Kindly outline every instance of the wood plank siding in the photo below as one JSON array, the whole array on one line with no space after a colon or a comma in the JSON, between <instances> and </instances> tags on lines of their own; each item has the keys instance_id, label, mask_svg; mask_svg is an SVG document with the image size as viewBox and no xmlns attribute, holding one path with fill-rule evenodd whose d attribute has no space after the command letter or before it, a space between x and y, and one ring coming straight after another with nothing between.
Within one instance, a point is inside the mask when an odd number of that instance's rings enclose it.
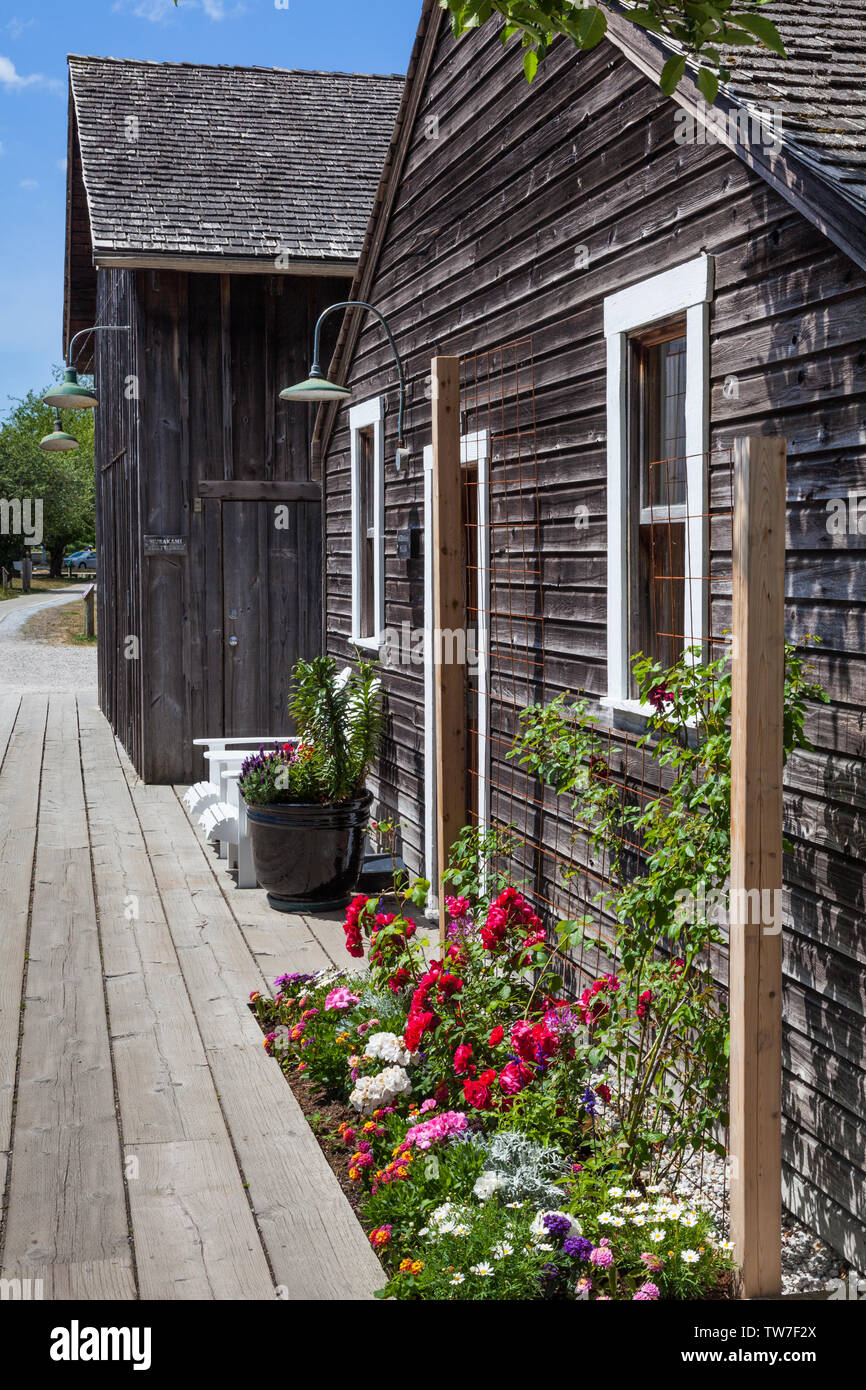
<instances>
[{"instance_id":1,"label":"wood plank siding","mask_svg":"<svg viewBox=\"0 0 866 1390\"><path fill-rule=\"evenodd\" d=\"M307 375L313 326L320 310L343 295L340 279L258 275L223 276L165 271L99 270L99 322L132 324L131 332L98 335L97 375L102 401L97 414L97 544L100 554L100 704L146 782L191 782L203 772L193 738L283 729L291 663L321 649L321 501L310 471L311 407L290 408L277 401L280 388ZM279 498L279 483L298 483L297 495Z\"/></svg>"},{"instance_id":2,"label":"wood plank siding","mask_svg":"<svg viewBox=\"0 0 866 1390\"><path fill-rule=\"evenodd\" d=\"M347 373L356 403L386 393L385 507L386 625L424 627L424 557L397 558L397 531L424 524L423 450L432 436L427 382L432 356L482 353L530 337L534 376L547 698L564 689L606 692L606 393L603 300L618 290L707 252L715 261L715 291L710 307L712 445L722 451L743 434L772 434L788 439L786 621L788 640L821 636L815 666L832 702L809 712L808 731L817 751L793 758L786 774L785 825L795 848L785 861L785 1147L787 1202L862 1267L866 1256L862 1130L866 1105L866 533L829 534L826 502L866 488L866 275L726 147L677 143L676 107L608 41L579 59L567 44L556 44L529 89L517 53L486 28L455 43L443 21L377 264L364 294L388 316L409 378L406 438L412 459L397 472L394 360L379 326L367 317ZM424 685L421 665L387 670L388 735L379 770L379 813L403 822L403 855L414 871L424 867ZM339 414L323 463L327 644L336 657L350 658L351 588L350 443L346 410ZM714 573L731 575L728 540L713 529ZM729 599L713 604L712 627L719 633L730 621ZM588 508L588 525L574 529L575 507Z\"/></svg>"}]
</instances>

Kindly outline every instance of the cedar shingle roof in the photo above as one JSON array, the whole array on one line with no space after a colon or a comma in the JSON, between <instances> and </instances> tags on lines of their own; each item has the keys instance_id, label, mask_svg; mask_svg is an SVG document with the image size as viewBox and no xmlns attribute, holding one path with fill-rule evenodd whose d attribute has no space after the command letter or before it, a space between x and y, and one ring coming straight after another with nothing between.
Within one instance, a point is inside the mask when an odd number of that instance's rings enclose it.
<instances>
[{"instance_id":1,"label":"cedar shingle roof","mask_svg":"<svg viewBox=\"0 0 866 1390\"><path fill-rule=\"evenodd\" d=\"M866 0L774 0L759 12L776 23L788 53L787 61L763 48L726 48L724 57L733 74L727 89L748 106L775 107L785 142L866 210Z\"/></svg>"},{"instance_id":2,"label":"cedar shingle roof","mask_svg":"<svg viewBox=\"0 0 866 1390\"><path fill-rule=\"evenodd\" d=\"M292 259L344 265L358 258L404 86L403 77L150 62L69 56L70 80L90 214L93 255L159 255L274 259L280 252Z\"/></svg>"}]
</instances>

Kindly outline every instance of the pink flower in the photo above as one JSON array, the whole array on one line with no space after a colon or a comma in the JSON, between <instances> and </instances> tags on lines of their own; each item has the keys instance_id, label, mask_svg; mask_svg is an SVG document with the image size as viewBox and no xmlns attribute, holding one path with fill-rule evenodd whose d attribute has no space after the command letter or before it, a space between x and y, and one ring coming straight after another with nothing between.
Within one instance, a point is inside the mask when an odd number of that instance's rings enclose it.
<instances>
[{"instance_id":1,"label":"pink flower","mask_svg":"<svg viewBox=\"0 0 866 1390\"><path fill-rule=\"evenodd\" d=\"M651 1282L645 1282L637 1291L634 1295L632 1301L654 1301L659 1299L660 1293L658 1286Z\"/></svg>"},{"instance_id":2,"label":"pink flower","mask_svg":"<svg viewBox=\"0 0 866 1390\"><path fill-rule=\"evenodd\" d=\"M465 1130L468 1122L466 1115L460 1112L448 1111L413 1126L407 1131L404 1142L405 1147L413 1146L422 1150L428 1149L435 1143Z\"/></svg>"},{"instance_id":3,"label":"pink flower","mask_svg":"<svg viewBox=\"0 0 866 1390\"><path fill-rule=\"evenodd\" d=\"M359 1002L359 996L354 995L347 987L341 986L331 991L325 999L325 1011L349 1009Z\"/></svg>"},{"instance_id":4,"label":"pink flower","mask_svg":"<svg viewBox=\"0 0 866 1390\"><path fill-rule=\"evenodd\" d=\"M601 1245L592 1251L589 1258L590 1262L603 1269L608 1269L613 1263L613 1252L605 1245Z\"/></svg>"},{"instance_id":5,"label":"pink flower","mask_svg":"<svg viewBox=\"0 0 866 1390\"><path fill-rule=\"evenodd\" d=\"M424 1114L436 1109L437 1101L431 1097L423 1101L420 1107L420 1113Z\"/></svg>"}]
</instances>

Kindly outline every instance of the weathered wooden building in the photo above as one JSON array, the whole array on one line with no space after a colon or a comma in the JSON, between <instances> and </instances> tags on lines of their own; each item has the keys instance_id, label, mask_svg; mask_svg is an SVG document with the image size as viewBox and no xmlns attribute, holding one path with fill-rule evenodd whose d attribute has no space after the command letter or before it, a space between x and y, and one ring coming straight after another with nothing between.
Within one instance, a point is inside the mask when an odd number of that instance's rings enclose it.
<instances>
[{"instance_id":1,"label":"weathered wooden building","mask_svg":"<svg viewBox=\"0 0 866 1390\"><path fill-rule=\"evenodd\" d=\"M402 78L70 57L65 341L90 324L127 327L86 340L78 365L94 367L99 399L96 440L100 703L145 781L182 783L202 773L192 739L220 734L263 735L285 728L289 672L295 658L321 649L321 499L310 461L311 408L291 410L277 399L281 388L307 376L314 323L324 306L343 299L355 268L403 86Z\"/></svg>"},{"instance_id":2,"label":"weathered wooden building","mask_svg":"<svg viewBox=\"0 0 866 1390\"><path fill-rule=\"evenodd\" d=\"M521 675L526 698L585 690L613 728L641 727L623 657L641 644L641 597L622 582L633 479L625 438L631 407L661 416L668 455L725 457L735 437L763 433L788 439L787 623L789 640L822 639L813 664L832 701L811 711L807 728L816 751L792 759L786 772L785 959L785 1177L787 1202L863 1268L866 1261L866 728L866 273L866 47L861 7L852 0L768 6L789 45L788 65L764 51L736 50L733 80L708 114L689 74L673 99L661 96L656 79L666 54L656 40L613 18L608 38L587 55L557 42L529 88L515 43L503 48L489 25L456 44L435 0L425 2L403 103L353 292L387 314L409 378L408 466L395 466L395 374L379 325L346 319L332 369L353 389L353 405L322 420L328 649L345 659L358 647L381 652L385 634L430 630L429 536L419 545L429 507L430 359L440 353L462 358L465 458L477 482L468 590L511 547L514 589L525 591L513 643L538 669ZM416 872L433 864L433 710L423 664L402 658L385 667L390 731L378 776L379 813L401 822L403 857ZM483 515L481 486L504 439L522 437L536 485L532 516L488 494ZM515 766L474 767L466 815L497 798ZM730 552L693 531L699 584L730 571ZM731 612L721 584L706 618L717 635ZM484 725L485 681L474 688L469 728Z\"/></svg>"}]
</instances>

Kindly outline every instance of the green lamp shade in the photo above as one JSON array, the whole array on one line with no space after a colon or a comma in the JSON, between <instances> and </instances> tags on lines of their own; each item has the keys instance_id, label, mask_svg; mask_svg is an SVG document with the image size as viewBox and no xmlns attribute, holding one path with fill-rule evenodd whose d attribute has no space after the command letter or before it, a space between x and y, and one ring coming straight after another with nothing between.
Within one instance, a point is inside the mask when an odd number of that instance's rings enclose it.
<instances>
[{"instance_id":1,"label":"green lamp shade","mask_svg":"<svg viewBox=\"0 0 866 1390\"><path fill-rule=\"evenodd\" d=\"M296 385L282 389L279 398L293 402L321 402L347 400L352 398L352 391L329 381L321 375L313 372L308 379Z\"/></svg>"},{"instance_id":2,"label":"green lamp shade","mask_svg":"<svg viewBox=\"0 0 866 1390\"><path fill-rule=\"evenodd\" d=\"M99 403L95 392L79 384L76 369L70 368L64 372L63 381L57 386L51 389L43 398L44 403L59 409L82 409L93 408Z\"/></svg>"},{"instance_id":3,"label":"green lamp shade","mask_svg":"<svg viewBox=\"0 0 866 1390\"><path fill-rule=\"evenodd\" d=\"M61 422L57 420L54 425L53 431L42 439L39 446L43 450L51 452L70 451L79 448L78 441L72 436L63 430Z\"/></svg>"}]
</instances>

